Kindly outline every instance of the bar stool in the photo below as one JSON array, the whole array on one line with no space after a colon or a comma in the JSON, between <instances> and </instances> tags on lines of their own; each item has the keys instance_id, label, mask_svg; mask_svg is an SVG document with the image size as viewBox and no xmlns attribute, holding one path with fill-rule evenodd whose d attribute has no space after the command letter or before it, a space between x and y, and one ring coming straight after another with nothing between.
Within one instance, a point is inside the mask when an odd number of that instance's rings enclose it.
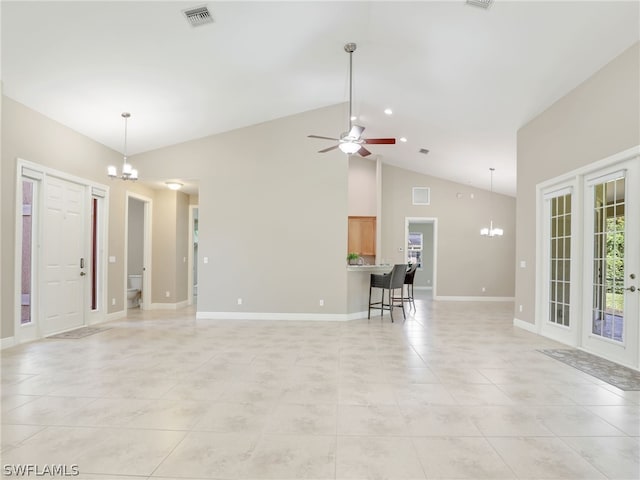
<instances>
[{"instance_id":1,"label":"bar stool","mask_svg":"<svg viewBox=\"0 0 640 480\"><path fill-rule=\"evenodd\" d=\"M385 274L371 274L370 281L368 319L370 319L370 313L372 308L381 310L381 317L385 309L390 312L391 320L394 323L393 314L393 308L398 307L402 308L403 316L406 320L404 305L404 283L407 266L406 264L398 264L393 267L392 272ZM382 297L380 302L371 302L372 288L378 288L382 289ZM399 299L394 295L396 289L400 289L401 295ZM389 291L388 295L389 301L385 304L385 290Z\"/></svg>"},{"instance_id":2,"label":"bar stool","mask_svg":"<svg viewBox=\"0 0 640 480\"><path fill-rule=\"evenodd\" d=\"M418 264L414 262L406 273L404 281L404 285L407 285L407 296L405 301L408 301L415 311L414 290L414 280L417 268L418 268Z\"/></svg>"}]
</instances>

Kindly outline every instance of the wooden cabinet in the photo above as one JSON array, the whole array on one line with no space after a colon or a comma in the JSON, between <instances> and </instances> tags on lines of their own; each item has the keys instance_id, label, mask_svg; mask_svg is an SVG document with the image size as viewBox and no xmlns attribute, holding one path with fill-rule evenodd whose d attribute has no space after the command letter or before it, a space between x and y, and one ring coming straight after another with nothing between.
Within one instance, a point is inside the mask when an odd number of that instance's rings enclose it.
<instances>
[{"instance_id":1,"label":"wooden cabinet","mask_svg":"<svg viewBox=\"0 0 640 480\"><path fill-rule=\"evenodd\" d=\"M375 256L376 250L376 217L350 216L348 219L348 253L356 253L360 255Z\"/></svg>"}]
</instances>

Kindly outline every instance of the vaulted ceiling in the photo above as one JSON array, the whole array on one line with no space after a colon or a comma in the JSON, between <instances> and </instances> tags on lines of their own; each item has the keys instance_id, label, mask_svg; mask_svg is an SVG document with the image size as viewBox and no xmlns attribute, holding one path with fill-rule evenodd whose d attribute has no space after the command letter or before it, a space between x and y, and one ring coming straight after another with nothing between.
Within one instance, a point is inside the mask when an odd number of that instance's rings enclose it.
<instances>
[{"instance_id":1,"label":"vaulted ceiling","mask_svg":"<svg viewBox=\"0 0 640 480\"><path fill-rule=\"evenodd\" d=\"M408 142L375 147L386 163L482 188L489 188L489 167L495 167L495 191L515 196L516 178L516 134L518 129L640 39L640 17L638 1L495 2L486 10L459 0L440 2L301 2L206 2L215 22L195 28L189 25L181 11L203 3L142 1L2 2L2 77L4 94L118 151L122 151L123 127L121 112L130 110L129 153L133 154L346 101L348 97L348 56L342 48L349 41L359 45L354 55L354 114L369 136L406 137ZM335 127L335 132L308 132L336 136L345 130L346 121ZM385 116L384 108L391 108L394 114ZM427 156L418 152L422 148L430 150Z\"/></svg>"}]
</instances>

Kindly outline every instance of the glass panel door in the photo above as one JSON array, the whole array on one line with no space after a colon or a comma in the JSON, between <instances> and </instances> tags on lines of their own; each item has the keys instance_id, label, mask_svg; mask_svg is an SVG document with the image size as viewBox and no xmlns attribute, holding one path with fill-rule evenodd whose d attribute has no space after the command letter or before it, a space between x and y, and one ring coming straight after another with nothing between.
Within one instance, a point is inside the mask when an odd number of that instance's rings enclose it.
<instances>
[{"instance_id":1,"label":"glass panel door","mask_svg":"<svg viewBox=\"0 0 640 480\"><path fill-rule=\"evenodd\" d=\"M637 277L640 259L640 237L639 180L638 175L640 159L635 159L589 176L585 180L585 291L583 345L586 349L615 361L637 367L640 363L638 355L639 331L639 297Z\"/></svg>"}]
</instances>

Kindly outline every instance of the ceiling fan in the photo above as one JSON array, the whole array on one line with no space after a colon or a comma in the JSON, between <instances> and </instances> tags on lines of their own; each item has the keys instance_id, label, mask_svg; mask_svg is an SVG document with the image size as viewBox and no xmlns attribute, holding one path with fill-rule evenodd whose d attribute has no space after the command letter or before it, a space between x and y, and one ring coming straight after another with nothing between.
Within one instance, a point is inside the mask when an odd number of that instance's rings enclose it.
<instances>
[{"instance_id":1,"label":"ceiling fan","mask_svg":"<svg viewBox=\"0 0 640 480\"><path fill-rule=\"evenodd\" d=\"M349 130L341 134L340 138L336 138L314 135L308 135L309 138L314 138L337 141L338 144L319 151L318 153L325 153L338 148L345 153L350 154L356 154L365 157L372 153L364 147L364 145L377 144L396 144L395 138L363 138L362 134L365 128L364 127L352 124L352 94L353 90L352 79L352 59L353 53L356 49L356 43L347 43L343 48L349 55Z\"/></svg>"}]
</instances>

